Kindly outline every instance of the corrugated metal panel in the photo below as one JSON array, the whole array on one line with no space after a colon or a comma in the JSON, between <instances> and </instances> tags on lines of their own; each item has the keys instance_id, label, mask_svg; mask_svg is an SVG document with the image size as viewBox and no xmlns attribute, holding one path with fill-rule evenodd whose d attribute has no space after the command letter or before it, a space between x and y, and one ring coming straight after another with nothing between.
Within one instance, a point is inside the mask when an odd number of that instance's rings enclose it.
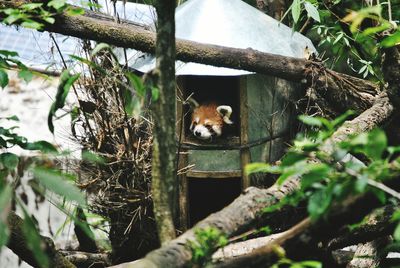
<instances>
[{"instance_id":1,"label":"corrugated metal panel","mask_svg":"<svg viewBox=\"0 0 400 268\"><path fill-rule=\"evenodd\" d=\"M301 58L304 57L304 50L306 46L312 51L316 51L310 40L301 34L294 32L288 27L240 0L189 0L177 8L176 13L176 37L198 42L218 45L245 49L250 48L264 52ZM234 75L249 74L249 72L192 63L187 63L177 62L176 69L176 75ZM147 58L132 66L142 72L146 72L155 67L155 61L152 56L148 56Z\"/></svg>"}]
</instances>

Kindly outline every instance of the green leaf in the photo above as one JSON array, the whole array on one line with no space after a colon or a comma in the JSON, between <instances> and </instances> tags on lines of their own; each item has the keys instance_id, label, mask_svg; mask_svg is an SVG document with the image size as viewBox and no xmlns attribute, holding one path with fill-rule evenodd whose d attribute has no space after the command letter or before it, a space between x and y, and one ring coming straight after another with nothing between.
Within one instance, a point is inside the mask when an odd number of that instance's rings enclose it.
<instances>
[{"instance_id":1,"label":"green leaf","mask_svg":"<svg viewBox=\"0 0 400 268\"><path fill-rule=\"evenodd\" d=\"M23 69L19 71L18 76L20 78L24 79L25 83L26 81L27 83L31 81L33 77L33 73L27 69Z\"/></svg>"},{"instance_id":2,"label":"green leaf","mask_svg":"<svg viewBox=\"0 0 400 268\"><path fill-rule=\"evenodd\" d=\"M297 263L301 266L299 267L306 268L321 268L323 267L321 262L317 261L314 261L310 260L308 261L304 261Z\"/></svg>"},{"instance_id":3,"label":"green leaf","mask_svg":"<svg viewBox=\"0 0 400 268\"><path fill-rule=\"evenodd\" d=\"M391 47L400 44L400 30L397 30L396 32L389 36L383 39L380 43L381 46L385 48Z\"/></svg>"},{"instance_id":4,"label":"green leaf","mask_svg":"<svg viewBox=\"0 0 400 268\"><path fill-rule=\"evenodd\" d=\"M396 241L400 241L400 224L398 224L395 229L393 236L393 237Z\"/></svg>"},{"instance_id":5,"label":"green leaf","mask_svg":"<svg viewBox=\"0 0 400 268\"><path fill-rule=\"evenodd\" d=\"M0 54L5 56L7 57L11 56L9 57L17 57L18 55L18 53L14 51L4 50L0 50Z\"/></svg>"},{"instance_id":6,"label":"green leaf","mask_svg":"<svg viewBox=\"0 0 400 268\"><path fill-rule=\"evenodd\" d=\"M7 244L9 236L9 231L7 223L7 220L8 214L11 208L12 190L12 189L7 183L4 188L0 190L0 249L5 245Z\"/></svg>"},{"instance_id":7,"label":"green leaf","mask_svg":"<svg viewBox=\"0 0 400 268\"><path fill-rule=\"evenodd\" d=\"M19 160L18 156L12 153L7 152L5 153L0 154L0 163L2 163L6 169L12 170L16 168L19 162Z\"/></svg>"},{"instance_id":8,"label":"green leaf","mask_svg":"<svg viewBox=\"0 0 400 268\"><path fill-rule=\"evenodd\" d=\"M312 18L316 21L320 22L320 17L319 13L317 9L314 5L307 1L305 2L304 3L305 9L306 9L308 16Z\"/></svg>"},{"instance_id":9,"label":"green leaf","mask_svg":"<svg viewBox=\"0 0 400 268\"><path fill-rule=\"evenodd\" d=\"M398 208L393 214L391 218L391 221L399 221L400 219L400 211Z\"/></svg>"},{"instance_id":10,"label":"green leaf","mask_svg":"<svg viewBox=\"0 0 400 268\"><path fill-rule=\"evenodd\" d=\"M337 127L342 125L349 117L355 114L354 111L350 110L348 111L347 111L343 114L335 118L331 123L333 127Z\"/></svg>"},{"instance_id":11,"label":"green leaf","mask_svg":"<svg viewBox=\"0 0 400 268\"><path fill-rule=\"evenodd\" d=\"M67 14L70 16L83 15L85 14L85 10L82 8L77 7L73 7L69 6L67 10Z\"/></svg>"},{"instance_id":12,"label":"green leaf","mask_svg":"<svg viewBox=\"0 0 400 268\"><path fill-rule=\"evenodd\" d=\"M316 163L314 164L309 164L307 167L308 171L305 172L302 176L301 181L302 189L305 189L317 182L319 182L326 179L331 171L332 171L332 168L326 164L322 163Z\"/></svg>"},{"instance_id":13,"label":"green leaf","mask_svg":"<svg viewBox=\"0 0 400 268\"><path fill-rule=\"evenodd\" d=\"M299 161L297 162L293 165L284 169L282 173L278 179L277 182L278 185L282 185L289 177L294 176L300 176L308 171L308 165L309 165L306 160L302 160L304 161Z\"/></svg>"},{"instance_id":14,"label":"green leaf","mask_svg":"<svg viewBox=\"0 0 400 268\"><path fill-rule=\"evenodd\" d=\"M65 175L54 170L42 168L40 167L36 167L33 172L36 179L45 187L49 190L59 195L64 197L68 200L72 201L76 201L79 205L84 206L86 205L86 201L84 196L80 190L75 186L65 181Z\"/></svg>"},{"instance_id":15,"label":"green leaf","mask_svg":"<svg viewBox=\"0 0 400 268\"><path fill-rule=\"evenodd\" d=\"M58 10L66 6L66 0L54 0L50 1L47 5L48 7L52 7L57 10Z\"/></svg>"},{"instance_id":16,"label":"green leaf","mask_svg":"<svg viewBox=\"0 0 400 268\"><path fill-rule=\"evenodd\" d=\"M95 48L92 50L91 55L91 56L95 56L96 55L102 50L111 50L111 46L109 44L105 43L100 43L98 44L97 44Z\"/></svg>"},{"instance_id":17,"label":"green leaf","mask_svg":"<svg viewBox=\"0 0 400 268\"><path fill-rule=\"evenodd\" d=\"M385 204L387 199L386 194L385 192L379 189L371 187L370 190L378 199L381 203L381 204Z\"/></svg>"},{"instance_id":18,"label":"green leaf","mask_svg":"<svg viewBox=\"0 0 400 268\"><path fill-rule=\"evenodd\" d=\"M21 121L19 119L16 115L12 115L14 116L6 117L5 119L14 121L18 121L16 122Z\"/></svg>"},{"instance_id":19,"label":"green leaf","mask_svg":"<svg viewBox=\"0 0 400 268\"><path fill-rule=\"evenodd\" d=\"M54 24L55 23L55 19L52 17L42 17L43 20L50 24Z\"/></svg>"},{"instance_id":20,"label":"green leaf","mask_svg":"<svg viewBox=\"0 0 400 268\"><path fill-rule=\"evenodd\" d=\"M86 150L82 152L82 159L86 161L88 161L94 163L103 164L105 163L105 159L99 155L95 153Z\"/></svg>"},{"instance_id":21,"label":"green leaf","mask_svg":"<svg viewBox=\"0 0 400 268\"><path fill-rule=\"evenodd\" d=\"M27 28L38 30L40 30L45 26L41 23L39 23L30 19L27 19L21 23L21 26Z\"/></svg>"},{"instance_id":22,"label":"green leaf","mask_svg":"<svg viewBox=\"0 0 400 268\"><path fill-rule=\"evenodd\" d=\"M357 193L363 193L367 187L368 185L368 176L364 175L366 174L360 174L362 175L358 176L355 182L354 186Z\"/></svg>"},{"instance_id":23,"label":"green leaf","mask_svg":"<svg viewBox=\"0 0 400 268\"><path fill-rule=\"evenodd\" d=\"M107 75L107 73L104 69L93 62L85 58L74 55L69 55L69 57L85 64L100 72L101 74L106 75Z\"/></svg>"},{"instance_id":24,"label":"green leaf","mask_svg":"<svg viewBox=\"0 0 400 268\"><path fill-rule=\"evenodd\" d=\"M70 89L75 81L80 77L80 73L74 74L76 75L71 75L68 69L62 72L60 79L60 83L59 83L55 100L50 109L48 117L48 125L49 129L53 134L54 132L54 126L52 121L53 117L58 109L60 109L65 105L65 101L69 92Z\"/></svg>"},{"instance_id":25,"label":"green leaf","mask_svg":"<svg viewBox=\"0 0 400 268\"><path fill-rule=\"evenodd\" d=\"M27 3L29 4L25 4L21 5L21 9L26 10L33 10L38 8L42 6L44 4L42 3Z\"/></svg>"},{"instance_id":26,"label":"green leaf","mask_svg":"<svg viewBox=\"0 0 400 268\"><path fill-rule=\"evenodd\" d=\"M322 189L315 192L309 199L307 208L311 218L315 220L319 218L324 214L325 214L330 206L332 199L332 191L327 187Z\"/></svg>"},{"instance_id":27,"label":"green leaf","mask_svg":"<svg viewBox=\"0 0 400 268\"><path fill-rule=\"evenodd\" d=\"M146 92L146 88L143 83L141 78L134 74L130 72L126 72L125 74L131 84L135 90L135 91L139 96L144 97L144 96Z\"/></svg>"},{"instance_id":28,"label":"green leaf","mask_svg":"<svg viewBox=\"0 0 400 268\"><path fill-rule=\"evenodd\" d=\"M41 140L43 141L38 141L31 143L27 143L23 148L23 149L30 150L39 150L44 153L57 153L58 151L55 146L48 142Z\"/></svg>"},{"instance_id":29,"label":"green leaf","mask_svg":"<svg viewBox=\"0 0 400 268\"><path fill-rule=\"evenodd\" d=\"M17 13L13 13L9 15L4 19L3 18L3 22L6 24L9 24L10 25L21 19L27 17L23 14Z\"/></svg>"},{"instance_id":30,"label":"green leaf","mask_svg":"<svg viewBox=\"0 0 400 268\"><path fill-rule=\"evenodd\" d=\"M304 154L292 151L290 151L283 157L281 165L280 165L281 167L290 166L296 163L297 162L301 161L307 158Z\"/></svg>"},{"instance_id":31,"label":"green leaf","mask_svg":"<svg viewBox=\"0 0 400 268\"><path fill-rule=\"evenodd\" d=\"M368 144L365 148L365 153L366 151L367 156L374 160L377 160L382 158L382 153L386 150L387 144L387 138L383 130L377 129L373 129L368 135Z\"/></svg>"},{"instance_id":32,"label":"green leaf","mask_svg":"<svg viewBox=\"0 0 400 268\"><path fill-rule=\"evenodd\" d=\"M391 147L387 147L387 150L390 155L392 155L396 153L399 153L400 151L400 146L389 146Z\"/></svg>"},{"instance_id":33,"label":"green leaf","mask_svg":"<svg viewBox=\"0 0 400 268\"><path fill-rule=\"evenodd\" d=\"M25 209L23 209L24 213L24 219L23 223L22 228L28 248L32 251L35 259L39 265L39 267L49 267L49 263L50 263L49 259L45 252L44 252L42 243L44 243L30 215L29 216Z\"/></svg>"},{"instance_id":34,"label":"green leaf","mask_svg":"<svg viewBox=\"0 0 400 268\"><path fill-rule=\"evenodd\" d=\"M294 0L291 7L291 11L293 19L295 24L297 23L300 17L301 9L301 0Z\"/></svg>"},{"instance_id":35,"label":"green leaf","mask_svg":"<svg viewBox=\"0 0 400 268\"><path fill-rule=\"evenodd\" d=\"M160 95L159 89L155 87L151 87L152 99L153 101L157 101L159 98L159 93Z\"/></svg>"},{"instance_id":36,"label":"green leaf","mask_svg":"<svg viewBox=\"0 0 400 268\"><path fill-rule=\"evenodd\" d=\"M4 88L8 85L9 81L8 75L4 70L0 69L0 87Z\"/></svg>"},{"instance_id":37,"label":"green leaf","mask_svg":"<svg viewBox=\"0 0 400 268\"><path fill-rule=\"evenodd\" d=\"M245 171L246 175L249 175L253 173L264 172L269 172L269 171L271 167L269 164L261 162L257 162L259 163L251 163L246 165L245 167Z\"/></svg>"},{"instance_id":38,"label":"green leaf","mask_svg":"<svg viewBox=\"0 0 400 268\"><path fill-rule=\"evenodd\" d=\"M308 116L306 115L301 115L298 117L300 121L307 125L311 126L315 126L320 127L323 125L321 118Z\"/></svg>"}]
</instances>

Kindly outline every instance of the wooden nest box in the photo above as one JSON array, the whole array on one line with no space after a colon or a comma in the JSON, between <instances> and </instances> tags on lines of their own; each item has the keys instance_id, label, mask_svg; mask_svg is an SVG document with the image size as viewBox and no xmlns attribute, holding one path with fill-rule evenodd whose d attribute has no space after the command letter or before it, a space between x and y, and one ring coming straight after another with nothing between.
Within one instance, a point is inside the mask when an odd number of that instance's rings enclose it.
<instances>
[{"instance_id":1,"label":"wooden nest box","mask_svg":"<svg viewBox=\"0 0 400 268\"><path fill-rule=\"evenodd\" d=\"M249 177L244 174L245 165L252 162L274 162L282 156L295 121L293 105L299 94L299 85L275 77L244 71L176 61L177 93L180 100L177 101L177 134L179 157L178 173L180 185L179 195L181 228L185 229L210 214L221 209L232 201L249 185L266 185L269 181L262 177ZM193 41L244 49L248 48L269 53L300 58L304 57L305 50L314 52L315 50L310 40L240 0L189 0L176 9L176 37ZM213 102L231 106L233 111L231 120L235 123L224 130L221 137L206 141L197 139L189 129L191 118L189 106L182 104L191 94L198 103ZM133 67L144 73L155 67L154 58L150 57Z\"/></svg>"},{"instance_id":2,"label":"wooden nest box","mask_svg":"<svg viewBox=\"0 0 400 268\"><path fill-rule=\"evenodd\" d=\"M231 118L234 124L225 129L220 137L209 140L201 140L195 137L189 129L191 122L191 108L180 101L177 102L177 135L179 142L179 153L180 211L181 223L183 227L190 226L211 213L219 210L228 204L240 194L242 190L251 185L265 185L269 183L264 177L249 177L244 174L244 166L251 162L273 162L279 159L284 152L285 144L288 140L295 119L293 107L290 103L290 96L294 96L296 88L293 84L284 80L258 74L250 74L235 76L183 75L177 77L178 95L185 99L191 95L200 103L215 102L231 106L233 111Z\"/></svg>"}]
</instances>

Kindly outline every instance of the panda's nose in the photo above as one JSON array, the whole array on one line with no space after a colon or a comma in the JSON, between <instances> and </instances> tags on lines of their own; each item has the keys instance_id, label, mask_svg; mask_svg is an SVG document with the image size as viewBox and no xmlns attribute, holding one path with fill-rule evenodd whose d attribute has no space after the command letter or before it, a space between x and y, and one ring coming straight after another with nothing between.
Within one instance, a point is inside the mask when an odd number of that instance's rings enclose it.
<instances>
[{"instance_id":1,"label":"panda's nose","mask_svg":"<svg viewBox=\"0 0 400 268\"><path fill-rule=\"evenodd\" d=\"M201 136L201 132L196 130L195 132L194 130L194 135L197 136Z\"/></svg>"}]
</instances>

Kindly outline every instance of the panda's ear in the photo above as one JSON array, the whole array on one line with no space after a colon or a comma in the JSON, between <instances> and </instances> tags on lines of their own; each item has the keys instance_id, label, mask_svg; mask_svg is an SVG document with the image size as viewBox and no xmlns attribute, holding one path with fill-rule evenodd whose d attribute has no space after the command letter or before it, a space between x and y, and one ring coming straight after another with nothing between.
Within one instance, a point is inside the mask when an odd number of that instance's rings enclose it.
<instances>
[{"instance_id":1,"label":"panda's ear","mask_svg":"<svg viewBox=\"0 0 400 268\"><path fill-rule=\"evenodd\" d=\"M222 105L217 107L217 112L222 116L223 120L226 124L233 124L233 123L230 119L231 113L232 115L232 110L231 106L226 105Z\"/></svg>"}]
</instances>

